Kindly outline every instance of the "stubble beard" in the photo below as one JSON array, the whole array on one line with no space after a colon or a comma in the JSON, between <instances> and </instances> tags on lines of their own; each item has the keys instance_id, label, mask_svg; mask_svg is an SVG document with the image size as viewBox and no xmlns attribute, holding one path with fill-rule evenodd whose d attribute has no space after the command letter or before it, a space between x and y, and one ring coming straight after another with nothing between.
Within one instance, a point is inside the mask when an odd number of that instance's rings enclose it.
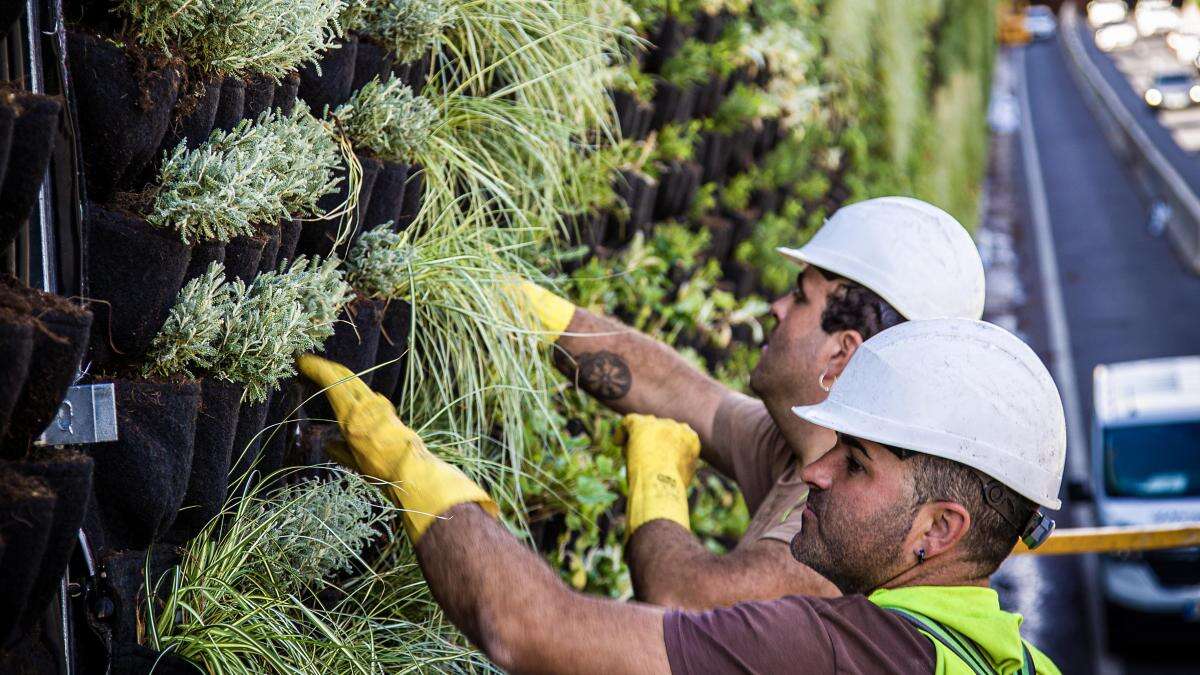
<instances>
[{"instance_id":1,"label":"stubble beard","mask_svg":"<svg viewBox=\"0 0 1200 675\"><path fill-rule=\"evenodd\" d=\"M814 492L809 499L816 514L793 539L790 545L792 556L830 581L845 595L866 594L876 589L894 575L891 571L900 559L903 540L910 527L912 512L906 505L893 505L870 517L853 521L847 518L844 509L827 509L826 495Z\"/></svg>"}]
</instances>

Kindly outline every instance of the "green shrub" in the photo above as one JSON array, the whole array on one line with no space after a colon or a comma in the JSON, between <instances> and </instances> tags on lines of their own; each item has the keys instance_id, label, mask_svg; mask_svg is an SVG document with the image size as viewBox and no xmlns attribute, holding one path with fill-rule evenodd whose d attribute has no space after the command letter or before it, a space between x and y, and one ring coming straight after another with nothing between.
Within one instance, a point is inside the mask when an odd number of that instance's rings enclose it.
<instances>
[{"instance_id":1,"label":"green shrub","mask_svg":"<svg viewBox=\"0 0 1200 675\"><path fill-rule=\"evenodd\" d=\"M218 356L215 341L221 333L234 305L234 291L225 281L225 270L221 263L213 262L203 275L188 282L180 291L164 325L154 339L143 370L144 375L165 378L180 374L193 379L195 372L211 369Z\"/></svg>"}]
</instances>

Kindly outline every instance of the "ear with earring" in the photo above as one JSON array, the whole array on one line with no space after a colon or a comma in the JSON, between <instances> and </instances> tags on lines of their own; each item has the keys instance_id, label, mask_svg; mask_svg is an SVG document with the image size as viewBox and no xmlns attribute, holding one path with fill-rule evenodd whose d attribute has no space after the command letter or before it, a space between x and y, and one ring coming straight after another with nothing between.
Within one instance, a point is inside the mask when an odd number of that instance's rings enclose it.
<instances>
[{"instance_id":1,"label":"ear with earring","mask_svg":"<svg viewBox=\"0 0 1200 675\"><path fill-rule=\"evenodd\" d=\"M818 380L818 384L821 389L826 392L830 392L837 380L837 376L832 376L830 383L826 386L825 381L828 369L828 365L819 376Z\"/></svg>"},{"instance_id":2,"label":"ear with earring","mask_svg":"<svg viewBox=\"0 0 1200 675\"><path fill-rule=\"evenodd\" d=\"M924 548L920 548L916 551L917 561L918 564L924 564L926 557L926 552Z\"/></svg>"}]
</instances>

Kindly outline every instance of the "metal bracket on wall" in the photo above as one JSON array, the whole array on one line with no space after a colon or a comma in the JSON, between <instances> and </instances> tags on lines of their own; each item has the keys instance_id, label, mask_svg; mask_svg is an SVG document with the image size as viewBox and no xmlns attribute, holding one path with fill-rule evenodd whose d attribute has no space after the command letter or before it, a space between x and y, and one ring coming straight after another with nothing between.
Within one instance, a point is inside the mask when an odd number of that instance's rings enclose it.
<instances>
[{"instance_id":1,"label":"metal bracket on wall","mask_svg":"<svg viewBox=\"0 0 1200 675\"><path fill-rule=\"evenodd\" d=\"M115 401L115 389L112 383L72 385L52 422L35 443L37 445L78 445L114 441L118 439L118 426Z\"/></svg>"}]
</instances>

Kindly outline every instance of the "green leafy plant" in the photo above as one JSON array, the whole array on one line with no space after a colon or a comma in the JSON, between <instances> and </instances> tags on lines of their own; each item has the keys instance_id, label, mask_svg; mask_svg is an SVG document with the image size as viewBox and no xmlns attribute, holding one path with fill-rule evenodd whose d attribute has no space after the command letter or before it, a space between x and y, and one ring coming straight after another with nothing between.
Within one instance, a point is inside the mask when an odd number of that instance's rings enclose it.
<instances>
[{"instance_id":1,"label":"green leafy plant","mask_svg":"<svg viewBox=\"0 0 1200 675\"><path fill-rule=\"evenodd\" d=\"M365 148L380 158L397 162L408 162L419 155L439 122L438 110L425 98L415 95L407 85L393 75L385 82L373 79L356 92L350 100L333 111L331 115L337 126L345 132L355 147Z\"/></svg>"},{"instance_id":2,"label":"green leafy plant","mask_svg":"<svg viewBox=\"0 0 1200 675\"><path fill-rule=\"evenodd\" d=\"M359 292L370 297L389 299L399 297L407 287L412 269L412 257L414 252L399 233L394 232L389 222L362 234L349 253L345 262L347 272L346 277L351 286Z\"/></svg>"},{"instance_id":3,"label":"green leafy plant","mask_svg":"<svg viewBox=\"0 0 1200 675\"><path fill-rule=\"evenodd\" d=\"M351 0L349 8L342 17L348 29L370 36L395 53L399 62L408 62L420 58L438 38L451 20L451 9L446 0Z\"/></svg>"},{"instance_id":4,"label":"green leafy plant","mask_svg":"<svg viewBox=\"0 0 1200 675\"><path fill-rule=\"evenodd\" d=\"M206 370L212 367L219 355L214 343L221 332L235 302L233 289L225 281L225 270L221 263L213 261L203 275L188 282L180 291L164 325L154 339L142 373L147 376L169 377L178 373L191 378L196 370Z\"/></svg>"}]
</instances>

